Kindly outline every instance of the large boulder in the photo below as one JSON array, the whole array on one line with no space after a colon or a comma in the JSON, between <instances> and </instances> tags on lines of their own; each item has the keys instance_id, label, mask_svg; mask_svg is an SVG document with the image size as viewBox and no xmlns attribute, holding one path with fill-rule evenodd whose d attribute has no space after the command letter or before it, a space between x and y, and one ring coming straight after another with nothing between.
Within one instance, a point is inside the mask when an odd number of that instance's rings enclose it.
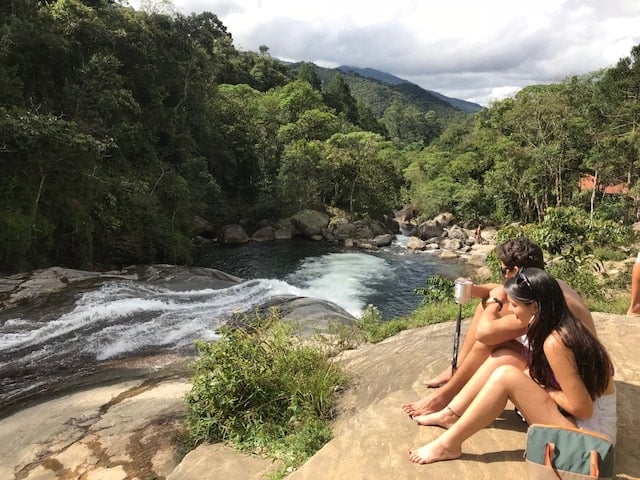
<instances>
[{"instance_id":1,"label":"large boulder","mask_svg":"<svg viewBox=\"0 0 640 480\"><path fill-rule=\"evenodd\" d=\"M453 223L454 219L454 218L453 214L446 212L438 215L433 219L435 222L443 227L447 227Z\"/></svg>"},{"instance_id":2,"label":"large boulder","mask_svg":"<svg viewBox=\"0 0 640 480\"><path fill-rule=\"evenodd\" d=\"M291 217L291 222L302 234L304 236L308 238L312 238L323 234L323 232L327 227L329 223L329 217L321 212L314 210L307 209L297 213Z\"/></svg>"},{"instance_id":3,"label":"large boulder","mask_svg":"<svg viewBox=\"0 0 640 480\"><path fill-rule=\"evenodd\" d=\"M382 223L386 229L388 231L394 234L398 234L401 233L400 225L398 221L394 218L385 215Z\"/></svg>"},{"instance_id":4,"label":"large boulder","mask_svg":"<svg viewBox=\"0 0 640 480\"><path fill-rule=\"evenodd\" d=\"M275 306L280 312L281 317L283 321L294 325L297 333L301 334L303 337L308 338L319 332L329 332L334 324L353 325L356 319L353 315L341 307L329 301L319 299L304 297L287 296L275 297L261 306L259 311L266 311Z\"/></svg>"},{"instance_id":5,"label":"large boulder","mask_svg":"<svg viewBox=\"0 0 640 480\"><path fill-rule=\"evenodd\" d=\"M275 232L275 236L276 240L284 240L291 239L295 237L300 235L300 231L296 228L292 222L292 220L289 216L289 218L279 220L274 226Z\"/></svg>"},{"instance_id":6,"label":"large boulder","mask_svg":"<svg viewBox=\"0 0 640 480\"><path fill-rule=\"evenodd\" d=\"M465 243L469 240L469 236L466 231L457 225L454 225L447 228L446 232L449 239L456 239L461 241Z\"/></svg>"},{"instance_id":7,"label":"large boulder","mask_svg":"<svg viewBox=\"0 0 640 480\"><path fill-rule=\"evenodd\" d=\"M465 245L461 240L453 238L449 238L442 240L440 243L440 248L448 250L453 250L451 251L462 249Z\"/></svg>"},{"instance_id":8,"label":"large boulder","mask_svg":"<svg viewBox=\"0 0 640 480\"><path fill-rule=\"evenodd\" d=\"M265 226L256 231L252 236L252 240L258 242L270 242L276 240L276 234L275 229L271 226Z\"/></svg>"},{"instance_id":9,"label":"large boulder","mask_svg":"<svg viewBox=\"0 0 640 480\"><path fill-rule=\"evenodd\" d=\"M345 478L374 480L381 479L417 480L427 478L493 479L526 478L526 463L523 458L527 426L515 414L511 403L490 426L481 430L463 443L461 459L429 465L415 465L407 459L407 451L439 437L443 430L437 427L421 427L400 409L400 404L430 395L421 382L447 367L454 328L453 321L403 332L376 344L364 346L340 355L340 362L355 380L342 397L333 430L334 438L302 466L286 478L290 480L340 479ZM637 425L640 380L638 351L629 347L640 338L640 331L633 316L594 314L594 320L600 337L607 346L616 364L615 382L618 393L618 441L616 447L616 478L640 478L640 463L637 452L640 435Z\"/></svg>"},{"instance_id":10,"label":"large boulder","mask_svg":"<svg viewBox=\"0 0 640 480\"><path fill-rule=\"evenodd\" d=\"M373 243L378 247L390 246L393 241L394 236L391 234L386 234L378 235L373 239Z\"/></svg>"},{"instance_id":11,"label":"large boulder","mask_svg":"<svg viewBox=\"0 0 640 480\"><path fill-rule=\"evenodd\" d=\"M419 238L414 236L413 236L408 239L406 246L407 249L412 250L424 250L426 247L426 242Z\"/></svg>"},{"instance_id":12,"label":"large boulder","mask_svg":"<svg viewBox=\"0 0 640 480\"><path fill-rule=\"evenodd\" d=\"M249 238L244 229L238 224L229 224L221 227L219 231L218 242L224 245L243 244L249 242Z\"/></svg>"},{"instance_id":13,"label":"large boulder","mask_svg":"<svg viewBox=\"0 0 640 480\"><path fill-rule=\"evenodd\" d=\"M369 227L372 232L373 232L373 236L376 236L386 234L393 230L387 228L383 222L377 220L373 220L369 222Z\"/></svg>"},{"instance_id":14,"label":"large boulder","mask_svg":"<svg viewBox=\"0 0 640 480\"><path fill-rule=\"evenodd\" d=\"M434 237L439 237L443 235L444 229L442 225L434 220L429 220L419 224L416 235L421 239L424 240L430 239Z\"/></svg>"},{"instance_id":15,"label":"large boulder","mask_svg":"<svg viewBox=\"0 0 640 480\"><path fill-rule=\"evenodd\" d=\"M418 213L417 209L411 205L405 205L401 210L395 211L395 217L397 221L400 225L407 224L409 223L417 217Z\"/></svg>"},{"instance_id":16,"label":"large boulder","mask_svg":"<svg viewBox=\"0 0 640 480\"><path fill-rule=\"evenodd\" d=\"M345 218L339 218L332 222L329 227L329 230L333 237L338 240L344 240L348 238L354 238L356 230L356 226Z\"/></svg>"},{"instance_id":17,"label":"large boulder","mask_svg":"<svg viewBox=\"0 0 640 480\"><path fill-rule=\"evenodd\" d=\"M197 215L194 219L194 227L196 235L204 238L211 239L215 238L215 229L213 225L207 220Z\"/></svg>"},{"instance_id":18,"label":"large boulder","mask_svg":"<svg viewBox=\"0 0 640 480\"><path fill-rule=\"evenodd\" d=\"M355 229L354 238L359 239L370 239L374 237L374 232L370 225L367 221L363 220L358 220L353 222Z\"/></svg>"}]
</instances>

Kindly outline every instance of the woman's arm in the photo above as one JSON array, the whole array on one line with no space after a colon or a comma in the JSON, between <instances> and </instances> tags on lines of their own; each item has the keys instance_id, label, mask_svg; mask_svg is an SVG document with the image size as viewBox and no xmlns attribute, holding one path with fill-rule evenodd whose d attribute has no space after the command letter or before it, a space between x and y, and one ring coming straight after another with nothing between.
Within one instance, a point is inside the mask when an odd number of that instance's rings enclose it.
<instances>
[{"instance_id":1,"label":"woman's arm","mask_svg":"<svg viewBox=\"0 0 640 480\"><path fill-rule=\"evenodd\" d=\"M562 390L548 390L549 394L556 403L566 411L575 417L584 418L590 418L593 414L593 402L578 372L574 354L572 350L563 343L558 334L555 332L547 337L543 346L545 355L554 374L557 382Z\"/></svg>"}]
</instances>

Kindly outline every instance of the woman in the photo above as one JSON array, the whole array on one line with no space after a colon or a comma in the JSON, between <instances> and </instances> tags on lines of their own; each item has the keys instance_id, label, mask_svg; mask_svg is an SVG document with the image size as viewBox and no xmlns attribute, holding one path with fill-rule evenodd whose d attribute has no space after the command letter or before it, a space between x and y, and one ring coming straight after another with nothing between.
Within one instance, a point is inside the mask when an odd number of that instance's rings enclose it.
<instances>
[{"instance_id":1,"label":"woman","mask_svg":"<svg viewBox=\"0 0 640 480\"><path fill-rule=\"evenodd\" d=\"M442 426L449 429L435 440L409 452L409 459L416 463L430 463L458 458L461 454L462 442L489 424L502 413L509 399L530 423L539 423L582 428L604 434L616 443L616 401L612 363L603 346L585 325L571 314L557 281L543 270L535 268L525 268L506 282L504 289L498 288L491 295L503 295L487 311L486 315L499 315L500 303L507 303L520 322L527 325L528 359L526 363L508 350L498 350L482 366L449 405L441 411L415 418L422 424ZM528 375L522 368L529 367Z\"/></svg>"}]
</instances>

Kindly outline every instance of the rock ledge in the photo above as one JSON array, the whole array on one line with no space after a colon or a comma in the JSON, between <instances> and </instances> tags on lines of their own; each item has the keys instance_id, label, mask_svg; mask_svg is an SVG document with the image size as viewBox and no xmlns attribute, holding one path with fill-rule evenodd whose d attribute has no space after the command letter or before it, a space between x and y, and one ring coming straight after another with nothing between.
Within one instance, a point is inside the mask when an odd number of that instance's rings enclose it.
<instances>
[{"instance_id":1,"label":"rock ledge","mask_svg":"<svg viewBox=\"0 0 640 480\"><path fill-rule=\"evenodd\" d=\"M185 412L182 398L190 386L185 378L174 377L154 382L132 381L75 393L28 408L0 420L0 477L36 480L79 478L90 480L115 480L155 478L173 480L199 480L206 478L233 480L262 480L277 466L268 459L237 453L222 445L204 445L190 453L180 462L172 441ZM429 394L419 381L435 374L448 365L454 323L447 323L405 331L382 342L342 353L339 359L354 380L340 401L339 414L334 426L335 437L303 466L288 476L289 480L343 479L380 479L467 478L476 479L525 478L526 470L523 455L526 427L509 408L498 421L466 441L461 459L427 466L414 465L407 460L407 451L436 437L442 431L434 427L419 427L400 410L401 403ZM594 313L596 325L615 362L619 417L616 471L618 479L640 479L640 459L637 451L640 440L637 423L640 418L640 354L636 347L640 342L640 330L637 317Z\"/></svg>"}]
</instances>

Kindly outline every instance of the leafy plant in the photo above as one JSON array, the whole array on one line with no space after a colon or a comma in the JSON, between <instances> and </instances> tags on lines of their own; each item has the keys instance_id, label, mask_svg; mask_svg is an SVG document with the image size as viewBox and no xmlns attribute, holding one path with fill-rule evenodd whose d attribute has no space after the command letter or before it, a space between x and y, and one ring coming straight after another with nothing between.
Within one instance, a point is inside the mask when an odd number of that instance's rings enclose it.
<instances>
[{"instance_id":1,"label":"leafy plant","mask_svg":"<svg viewBox=\"0 0 640 480\"><path fill-rule=\"evenodd\" d=\"M593 253L594 257L595 257L602 261L608 261L606 260L615 261L621 261L625 259L630 255L626 252L618 248L606 246L600 246L594 248Z\"/></svg>"},{"instance_id":2,"label":"leafy plant","mask_svg":"<svg viewBox=\"0 0 640 480\"><path fill-rule=\"evenodd\" d=\"M196 341L199 358L193 364L192 388L185 398L188 412L186 421L192 444L196 445L206 441L214 442L226 441L243 450L263 453L280 460L287 466L298 466L332 437L329 422L332 417L337 387L346 384L346 376L317 349L304 345L292 335L291 327L282 323L276 310L264 318L258 316L248 317L244 328L232 329L226 326L220 330L221 338L212 342Z\"/></svg>"},{"instance_id":3,"label":"leafy plant","mask_svg":"<svg viewBox=\"0 0 640 480\"><path fill-rule=\"evenodd\" d=\"M441 302L448 300L453 300L454 296L454 280L438 275L426 278L425 286L414 289L414 292L423 296L422 304L425 304Z\"/></svg>"},{"instance_id":4,"label":"leafy plant","mask_svg":"<svg viewBox=\"0 0 640 480\"><path fill-rule=\"evenodd\" d=\"M581 296L602 299L602 287L598 282L594 274L594 264L592 259L583 260L572 257L566 257L554 262L545 269L553 276L561 279L567 283L578 292Z\"/></svg>"}]
</instances>

